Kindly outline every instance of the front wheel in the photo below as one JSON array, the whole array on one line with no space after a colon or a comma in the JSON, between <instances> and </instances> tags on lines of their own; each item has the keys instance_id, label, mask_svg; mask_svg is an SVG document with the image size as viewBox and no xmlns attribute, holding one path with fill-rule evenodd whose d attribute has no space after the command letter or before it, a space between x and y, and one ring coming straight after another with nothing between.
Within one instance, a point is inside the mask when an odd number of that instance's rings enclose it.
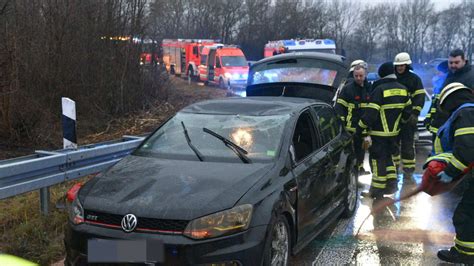
<instances>
[{"instance_id":1,"label":"front wheel","mask_svg":"<svg viewBox=\"0 0 474 266\"><path fill-rule=\"evenodd\" d=\"M221 77L219 80L219 87L222 89L227 89L226 85L223 79Z\"/></svg>"},{"instance_id":2,"label":"front wheel","mask_svg":"<svg viewBox=\"0 0 474 266\"><path fill-rule=\"evenodd\" d=\"M342 217L347 218L351 217L354 213L356 209L357 204L358 192L358 187L357 183L358 177L358 171L355 167L351 167L351 169L349 173L348 172L347 187L347 191L345 200L344 205L344 210L342 214Z\"/></svg>"},{"instance_id":3,"label":"front wheel","mask_svg":"<svg viewBox=\"0 0 474 266\"><path fill-rule=\"evenodd\" d=\"M269 235L265 244L264 259L263 265L267 266L270 265L284 266L288 265L289 256L290 252L290 234L289 227L288 223L286 219L283 215L278 215L274 222L270 224L271 228L270 229Z\"/></svg>"}]
</instances>

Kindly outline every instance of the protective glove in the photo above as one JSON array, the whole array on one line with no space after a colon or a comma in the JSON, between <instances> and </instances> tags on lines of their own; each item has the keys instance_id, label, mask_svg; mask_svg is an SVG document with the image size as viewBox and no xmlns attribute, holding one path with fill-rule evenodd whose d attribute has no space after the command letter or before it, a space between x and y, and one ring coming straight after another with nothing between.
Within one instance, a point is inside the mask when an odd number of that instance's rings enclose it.
<instances>
[{"instance_id":1,"label":"protective glove","mask_svg":"<svg viewBox=\"0 0 474 266\"><path fill-rule=\"evenodd\" d=\"M431 119L429 118L425 118L423 122L425 127L428 129L431 122Z\"/></svg>"},{"instance_id":2,"label":"protective glove","mask_svg":"<svg viewBox=\"0 0 474 266\"><path fill-rule=\"evenodd\" d=\"M444 183L448 183L452 182L453 178L453 177L450 176L443 171L441 172L437 175L440 179L439 180Z\"/></svg>"},{"instance_id":3,"label":"protective glove","mask_svg":"<svg viewBox=\"0 0 474 266\"><path fill-rule=\"evenodd\" d=\"M413 125L413 126L417 125L418 121L418 115L416 114L411 114L409 119L408 122L409 125Z\"/></svg>"},{"instance_id":4,"label":"protective glove","mask_svg":"<svg viewBox=\"0 0 474 266\"><path fill-rule=\"evenodd\" d=\"M362 148L367 151L371 146L372 145L372 141L370 136L365 136L367 137L364 137L362 145Z\"/></svg>"}]
</instances>

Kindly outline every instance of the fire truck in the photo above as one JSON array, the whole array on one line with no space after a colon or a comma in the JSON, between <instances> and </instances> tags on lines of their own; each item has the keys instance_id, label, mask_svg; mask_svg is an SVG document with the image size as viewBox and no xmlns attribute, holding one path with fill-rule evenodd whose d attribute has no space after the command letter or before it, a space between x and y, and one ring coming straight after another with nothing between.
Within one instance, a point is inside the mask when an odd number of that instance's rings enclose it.
<instances>
[{"instance_id":1,"label":"fire truck","mask_svg":"<svg viewBox=\"0 0 474 266\"><path fill-rule=\"evenodd\" d=\"M319 52L336 54L336 45L334 41L330 39L307 39L295 40L291 39L289 40L284 40L270 41L265 45L264 50L264 57L268 57L279 54L293 52L308 52L306 51L314 52Z\"/></svg>"},{"instance_id":2,"label":"fire truck","mask_svg":"<svg viewBox=\"0 0 474 266\"><path fill-rule=\"evenodd\" d=\"M217 44L210 46L204 46L201 55L201 60L199 66L199 76L200 80L205 82L205 84L211 83L218 84L222 89L241 88L245 88L247 81L249 68L248 63L243 52L238 46Z\"/></svg>"},{"instance_id":3,"label":"fire truck","mask_svg":"<svg viewBox=\"0 0 474 266\"><path fill-rule=\"evenodd\" d=\"M219 40L205 39L164 39L162 43L162 53L163 63L170 74L181 76L187 76L192 79L196 79L199 75L198 67L201 60L201 52L203 47L216 44Z\"/></svg>"}]
</instances>

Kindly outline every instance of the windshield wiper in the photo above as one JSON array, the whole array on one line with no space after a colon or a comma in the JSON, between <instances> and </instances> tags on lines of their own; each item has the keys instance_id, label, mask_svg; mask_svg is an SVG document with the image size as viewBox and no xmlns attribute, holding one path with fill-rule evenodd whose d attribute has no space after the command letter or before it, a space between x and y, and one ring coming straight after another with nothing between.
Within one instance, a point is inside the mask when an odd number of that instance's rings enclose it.
<instances>
[{"instance_id":1,"label":"windshield wiper","mask_svg":"<svg viewBox=\"0 0 474 266\"><path fill-rule=\"evenodd\" d=\"M193 151L196 155L200 161L204 161L203 158L203 156L191 142L191 140L189 136L188 132L185 126L183 121L181 121L181 126L182 124L184 134L186 138L187 142L189 146Z\"/></svg>"},{"instance_id":2,"label":"windshield wiper","mask_svg":"<svg viewBox=\"0 0 474 266\"><path fill-rule=\"evenodd\" d=\"M234 143L228 139L211 130L207 128L203 128L203 131L219 139L220 140L236 154L244 163L251 163L251 160L245 155L249 153L244 149L238 145Z\"/></svg>"}]
</instances>

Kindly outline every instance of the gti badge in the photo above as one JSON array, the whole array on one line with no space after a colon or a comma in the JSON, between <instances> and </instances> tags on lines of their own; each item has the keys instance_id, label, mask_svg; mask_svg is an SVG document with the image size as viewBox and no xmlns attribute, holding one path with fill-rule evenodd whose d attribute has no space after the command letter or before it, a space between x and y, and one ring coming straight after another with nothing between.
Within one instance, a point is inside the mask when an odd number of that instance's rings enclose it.
<instances>
[{"instance_id":1,"label":"gti badge","mask_svg":"<svg viewBox=\"0 0 474 266\"><path fill-rule=\"evenodd\" d=\"M135 215L132 214L128 214L124 216L121 222L121 226L124 231L127 232L131 232L136 228L137 224L137 219Z\"/></svg>"}]
</instances>

